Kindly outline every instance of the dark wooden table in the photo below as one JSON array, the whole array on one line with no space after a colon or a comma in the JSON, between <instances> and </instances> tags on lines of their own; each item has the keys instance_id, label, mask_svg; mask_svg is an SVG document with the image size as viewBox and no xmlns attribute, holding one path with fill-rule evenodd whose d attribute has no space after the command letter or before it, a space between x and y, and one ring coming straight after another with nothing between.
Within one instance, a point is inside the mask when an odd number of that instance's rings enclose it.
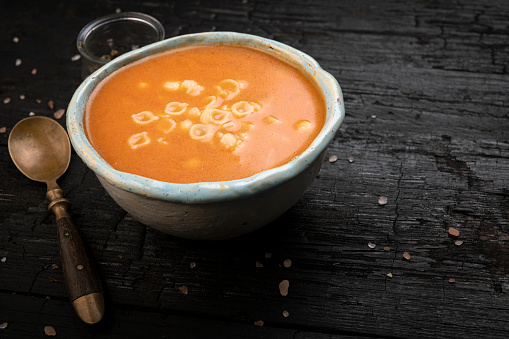
<instances>
[{"instance_id":1,"label":"dark wooden table","mask_svg":"<svg viewBox=\"0 0 509 339\"><path fill-rule=\"evenodd\" d=\"M509 3L505 1L260 1L102 1L0 1L0 338L46 337L44 328L51 325L60 338L339 338L362 337L425 338L508 338L509 330ZM300 201L278 220L249 236L222 242L198 242L174 238L141 225L117 206L100 185L94 174L73 154L70 168L59 181L72 205L71 212L97 264L106 294L107 312L103 321L93 327L80 322L68 301L60 265L54 217L48 213L44 185L28 180L12 165L6 144L13 125L30 114L52 117L58 109L65 109L80 81L80 61L74 61L76 35L87 22L117 10L149 13L163 23L168 37L201 31L238 31L275 39L308 53L337 78L343 90L347 116L328 152L339 160L325 162L319 176ZM280 295L279 283L289 280L289 295ZM461 233L456 237L448 233L451 226ZM387 197L387 205L379 204L379 197ZM56 120L65 126L65 117ZM186 285L187 295L180 291Z\"/></svg>"}]
</instances>

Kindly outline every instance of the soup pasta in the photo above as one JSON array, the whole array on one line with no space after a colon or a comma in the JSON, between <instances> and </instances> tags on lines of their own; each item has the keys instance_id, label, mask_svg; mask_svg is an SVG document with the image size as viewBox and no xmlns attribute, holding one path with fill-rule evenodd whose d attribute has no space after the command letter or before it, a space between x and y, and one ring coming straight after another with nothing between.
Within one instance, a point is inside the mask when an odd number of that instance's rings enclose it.
<instances>
[{"instance_id":1,"label":"soup pasta","mask_svg":"<svg viewBox=\"0 0 509 339\"><path fill-rule=\"evenodd\" d=\"M325 121L325 102L312 82L297 69L270 55L247 48L220 46L184 48L160 54L137 62L115 72L99 84L92 94L85 113L85 127L88 139L100 155L115 169L167 182L184 183L233 180L247 177L262 171L284 164L303 151L318 134Z\"/></svg>"}]
</instances>

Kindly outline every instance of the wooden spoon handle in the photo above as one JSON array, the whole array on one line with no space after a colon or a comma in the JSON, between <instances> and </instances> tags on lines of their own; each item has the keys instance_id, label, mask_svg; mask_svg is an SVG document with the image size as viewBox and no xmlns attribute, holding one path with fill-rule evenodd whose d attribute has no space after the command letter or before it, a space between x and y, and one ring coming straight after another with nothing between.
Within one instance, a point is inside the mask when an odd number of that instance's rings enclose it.
<instances>
[{"instance_id":1,"label":"wooden spoon handle","mask_svg":"<svg viewBox=\"0 0 509 339\"><path fill-rule=\"evenodd\" d=\"M63 272L69 297L79 317L87 323L91 324L96 323L101 320L104 314L104 299L99 278L92 262L87 254L78 231L70 217L66 216L57 219L58 240Z\"/></svg>"}]
</instances>

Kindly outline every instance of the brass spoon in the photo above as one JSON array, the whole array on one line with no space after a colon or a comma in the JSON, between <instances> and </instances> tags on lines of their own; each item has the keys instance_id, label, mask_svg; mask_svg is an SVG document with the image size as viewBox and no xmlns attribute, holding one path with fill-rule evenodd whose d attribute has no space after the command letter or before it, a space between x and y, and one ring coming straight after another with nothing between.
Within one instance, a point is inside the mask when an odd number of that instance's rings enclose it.
<instances>
[{"instance_id":1,"label":"brass spoon","mask_svg":"<svg viewBox=\"0 0 509 339\"><path fill-rule=\"evenodd\" d=\"M79 317L86 323L93 324L101 320L104 314L104 299L100 282L92 262L86 252L78 232L67 212L70 202L63 197L63 190L57 185L56 181L67 169L70 162L71 152L70 143L65 129L52 119L44 117L31 117L22 120L15 125L10 134L8 142L9 153L16 166L24 175L33 180L47 183L47 192L46 196L50 202L48 209L55 214L58 233L58 241L64 276L69 297L72 304Z\"/></svg>"}]
</instances>

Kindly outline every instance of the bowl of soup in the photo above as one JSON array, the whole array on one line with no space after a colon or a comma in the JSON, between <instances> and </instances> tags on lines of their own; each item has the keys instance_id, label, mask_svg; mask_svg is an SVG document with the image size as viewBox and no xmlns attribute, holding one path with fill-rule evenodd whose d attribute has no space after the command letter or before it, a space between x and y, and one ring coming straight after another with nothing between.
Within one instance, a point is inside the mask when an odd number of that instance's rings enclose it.
<instances>
[{"instance_id":1,"label":"bowl of soup","mask_svg":"<svg viewBox=\"0 0 509 339\"><path fill-rule=\"evenodd\" d=\"M327 152L327 148L341 125L345 115L341 89L334 77L322 69L313 58L283 43L252 35L230 32L210 32L179 36L149 45L120 56L90 75L75 92L67 110L67 127L71 143L77 154L96 175L103 187L116 203L140 222L161 232L188 239L226 239L246 234L271 223L294 205L317 176Z\"/></svg>"}]
</instances>

